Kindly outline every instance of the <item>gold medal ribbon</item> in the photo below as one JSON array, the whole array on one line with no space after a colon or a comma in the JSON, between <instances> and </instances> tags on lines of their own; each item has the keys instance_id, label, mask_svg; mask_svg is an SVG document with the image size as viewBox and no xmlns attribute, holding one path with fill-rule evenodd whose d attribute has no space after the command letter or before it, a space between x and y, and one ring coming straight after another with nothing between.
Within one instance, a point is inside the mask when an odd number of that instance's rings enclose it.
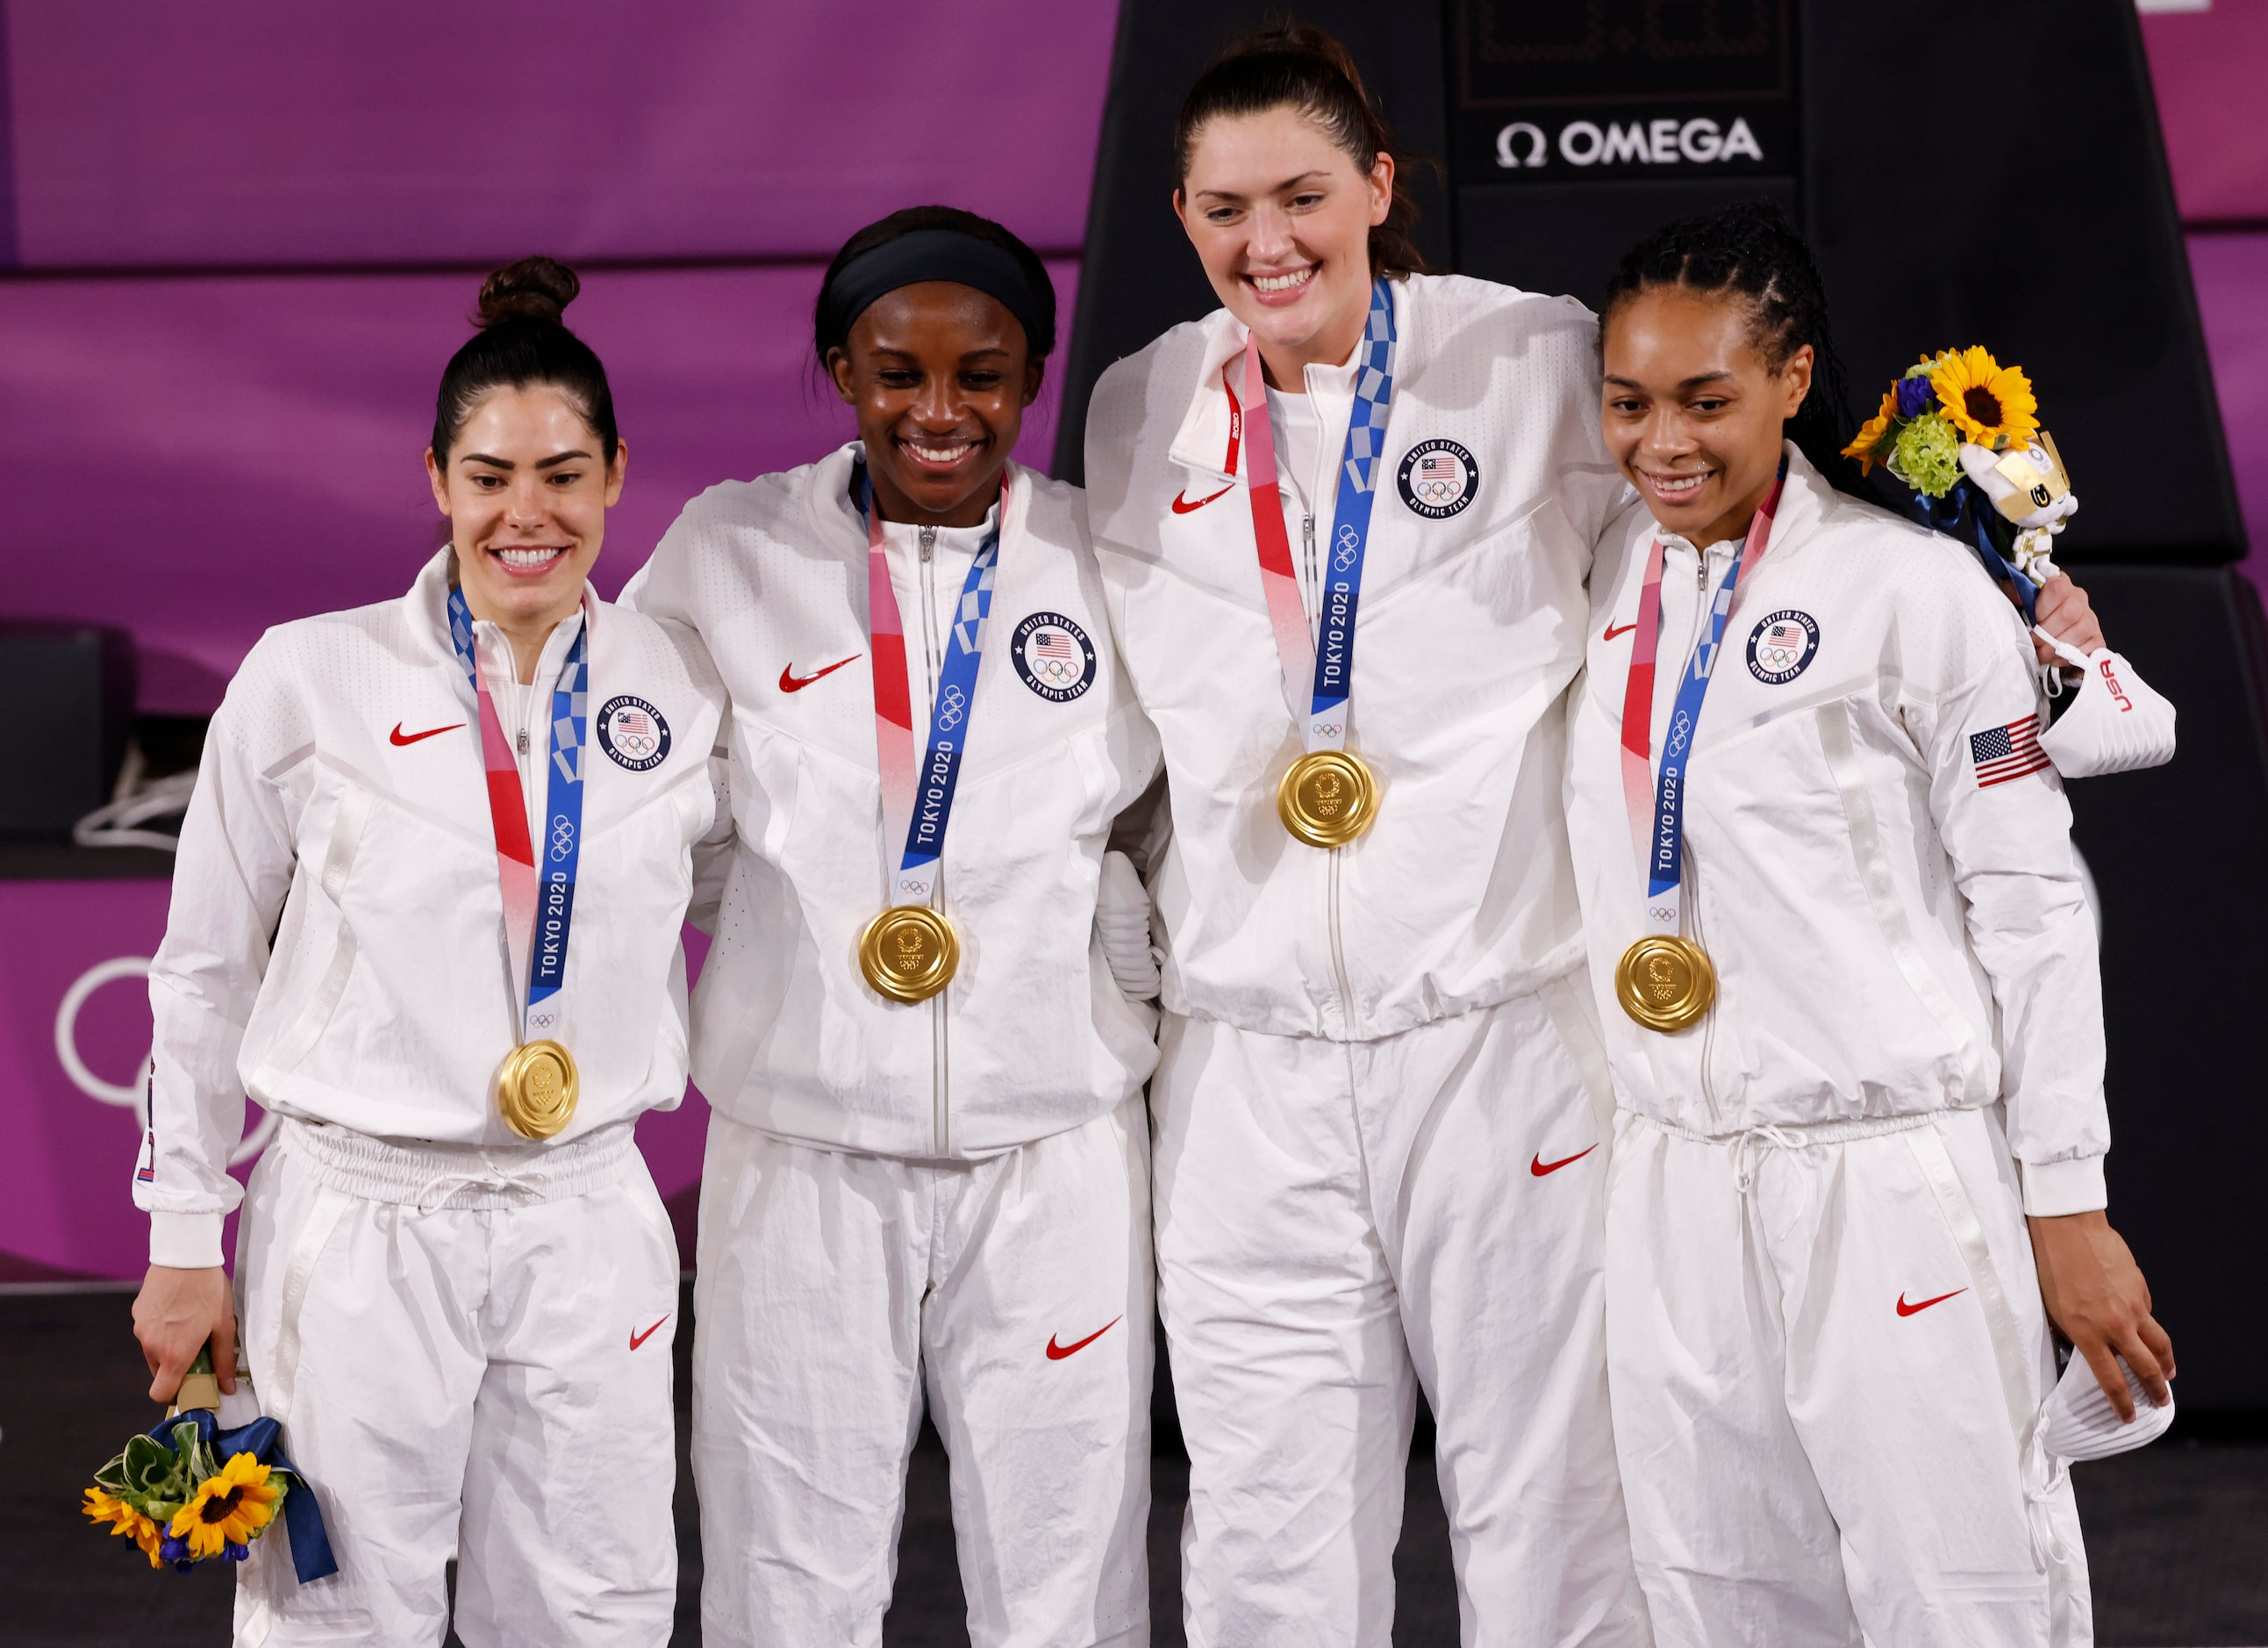
<instances>
[{"instance_id":1,"label":"gold medal ribbon","mask_svg":"<svg viewBox=\"0 0 2268 1648\"><path fill-rule=\"evenodd\" d=\"M1657 773L1650 746L1660 621L1664 544L1658 535L1652 544L1639 600L1631 660L1626 679L1621 731L1622 772L1635 851L1646 879L1645 913L1649 933L1627 948L1616 969L1616 996L1629 1016L1648 1029L1672 1033L1697 1023L1713 1001L1716 982L1713 966L1697 942L1681 935L1683 872L1683 814L1699 717L1743 573L1763 559L1787 473L1785 455L1775 481L1758 508L1711 608L1708 625L1696 647L1675 698Z\"/></svg>"},{"instance_id":2,"label":"gold medal ribbon","mask_svg":"<svg viewBox=\"0 0 2268 1648\"><path fill-rule=\"evenodd\" d=\"M944 989L957 971L961 948L950 920L933 907L946 833L975 697L1010 491L1003 477L995 526L979 547L965 580L932 705L928 746L917 771L914 764L910 680L902 618L890 576L883 525L863 459L854 469L851 494L865 520L868 541L868 628L885 843L904 843L887 879L889 905L864 928L857 949L862 974L874 991L892 1001L919 1002Z\"/></svg>"},{"instance_id":3,"label":"gold medal ribbon","mask_svg":"<svg viewBox=\"0 0 2268 1648\"><path fill-rule=\"evenodd\" d=\"M1300 682L1311 681L1307 713L1300 718L1304 750L1278 784L1278 816L1293 838L1317 848L1336 848L1359 837L1376 817L1381 787L1368 765L1345 748L1357 614L1369 528L1392 395L1395 336L1392 286L1382 277L1375 281L1364 336L1358 349L1355 395L1336 490L1330 553L1314 634L1305 610L1282 513L1281 491L1257 338L1248 336L1241 365L1245 402L1241 413L1249 451L1247 481L1263 592L1278 648L1287 704L1295 704Z\"/></svg>"}]
</instances>

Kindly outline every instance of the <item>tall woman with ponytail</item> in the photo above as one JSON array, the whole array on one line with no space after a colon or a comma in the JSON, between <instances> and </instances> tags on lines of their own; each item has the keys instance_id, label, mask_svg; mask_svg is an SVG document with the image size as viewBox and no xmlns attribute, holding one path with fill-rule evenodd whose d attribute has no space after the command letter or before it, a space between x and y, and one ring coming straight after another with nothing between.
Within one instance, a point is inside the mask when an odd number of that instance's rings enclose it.
<instances>
[{"instance_id":1,"label":"tall woman with ponytail","mask_svg":"<svg viewBox=\"0 0 2268 1648\"><path fill-rule=\"evenodd\" d=\"M1583 964L1561 799L1564 691L1580 666L1591 546L1626 493L1596 430L1594 325L1578 303L1420 271L1395 172L1402 158L1342 47L1312 30L1278 29L1240 43L1197 80L1179 117L1177 212L1224 307L1112 367L1094 395L1086 446L1090 519L1121 654L1164 745L1171 826L1150 883L1168 941L1160 1068L1152 1088L1160 1292L1191 1473L1182 1578L1190 1640L1208 1644L1385 1644L1416 1391L1432 1403L1468 1644L1645 1643L1609 1425L1601 1247L1609 1093Z\"/></svg>"},{"instance_id":2,"label":"tall woman with ponytail","mask_svg":"<svg viewBox=\"0 0 2268 1648\"><path fill-rule=\"evenodd\" d=\"M1774 209L1758 204L1673 225L1626 255L1602 314L1603 440L1639 494L1602 539L1592 578L1587 670L1570 713L1569 830L1618 1102L1608 1207L1607 1321L1614 1411L1636 1557L1661 1644L2063 1644L2092 1640L2085 1563L2054 1411L2102 1402L2102 1426L2166 1401L2174 1358L2134 1261L2105 1218L2102 1021L2096 935L2074 863L2062 784L2036 740L2043 709L2024 624L1964 548L1849 494L1826 300L1809 252ZM2058 1388L2051 1323L2081 1355ZM2051 629L2086 624L2083 602L2064 588Z\"/></svg>"},{"instance_id":3,"label":"tall woman with ponytail","mask_svg":"<svg viewBox=\"0 0 2268 1648\"><path fill-rule=\"evenodd\" d=\"M677 1105L686 1084L686 993L678 934L692 891L695 842L720 824L710 766L723 694L689 636L598 599L586 582L627 466L603 366L561 321L577 277L540 257L498 270L481 288L477 331L444 370L425 469L449 535L400 599L281 624L253 647L211 723L181 840L166 933L151 968L154 1079L134 1197L151 1216L151 1267L134 1317L161 1401L208 1341L227 1404L244 1402L243 1370L324 1512L338 1572L299 1584L283 1540L259 1540L239 1571L236 1641L439 1644L451 1625L446 1569L456 1561L455 1625L469 1643L659 1645L669 1638L675 1598L671 1359L680 1264L667 1219L631 1137L640 1113ZM226 1172L248 1094L283 1123L245 1193ZM222 1221L241 1201L234 1293L222 1266Z\"/></svg>"}]
</instances>

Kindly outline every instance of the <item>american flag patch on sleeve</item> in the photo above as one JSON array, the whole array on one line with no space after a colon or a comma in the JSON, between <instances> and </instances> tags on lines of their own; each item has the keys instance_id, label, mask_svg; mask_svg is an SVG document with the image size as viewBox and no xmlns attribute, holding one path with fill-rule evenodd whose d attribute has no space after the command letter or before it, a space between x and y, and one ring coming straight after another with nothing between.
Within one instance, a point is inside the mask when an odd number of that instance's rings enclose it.
<instances>
[{"instance_id":1,"label":"american flag patch on sleeve","mask_svg":"<svg viewBox=\"0 0 2268 1648\"><path fill-rule=\"evenodd\" d=\"M1969 743L1979 788L1987 787L2049 767L2051 761L2038 742L2037 715L2034 713L1992 729L1969 735Z\"/></svg>"}]
</instances>

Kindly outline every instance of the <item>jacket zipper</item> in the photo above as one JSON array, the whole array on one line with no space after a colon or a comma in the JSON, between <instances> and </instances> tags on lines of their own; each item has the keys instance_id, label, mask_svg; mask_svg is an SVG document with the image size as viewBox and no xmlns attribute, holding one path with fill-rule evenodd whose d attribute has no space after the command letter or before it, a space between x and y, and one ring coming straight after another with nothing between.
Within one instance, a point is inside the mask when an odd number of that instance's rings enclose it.
<instances>
[{"instance_id":1,"label":"jacket zipper","mask_svg":"<svg viewBox=\"0 0 2268 1648\"><path fill-rule=\"evenodd\" d=\"M1303 570L1311 603L1314 610L1310 628L1319 634L1320 611L1320 578L1315 558L1314 517L1311 506L1303 516L1302 536L1303 548Z\"/></svg>"},{"instance_id":2,"label":"jacket zipper","mask_svg":"<svg viewBox=\"0 0 2268 1648\"><path fill-rule=\"evenodd\" d=\"M931 524L917 528L925 675L932 715L939 687L939 659L935 618L934 551L937 528ZM947 1052L945 1008L950 984L931 1000L933 1062L932 1122L935 1155L943 1157L950 1153L948 1104ZM940 906L943 899L943 867L940 862L933 907Z\"/></svg>"}]
</instances>

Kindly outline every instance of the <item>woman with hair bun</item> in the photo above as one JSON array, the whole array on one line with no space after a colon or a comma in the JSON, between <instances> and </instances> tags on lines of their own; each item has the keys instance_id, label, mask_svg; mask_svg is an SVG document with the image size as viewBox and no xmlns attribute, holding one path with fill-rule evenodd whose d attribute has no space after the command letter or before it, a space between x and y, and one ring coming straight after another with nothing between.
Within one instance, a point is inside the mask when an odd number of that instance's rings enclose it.
<instances>
[{"instance_id":1,"label":"woman with hair bun","mask_svg":"<svg viewBox=\"0 0 2268 1648\"><path fill-rule=\"evenodd\" d=\"M688 506L624 598L699 629L732 693L729 748L737 838L694 1008L694 1075L713 1107L700 1214L693 1452L703 1510L703 1640L715 1644L878 1644L890 1598L908 1458L925 1404L950 1454L954 1525L974 1644L1145 1644L1152 1304L1144 1083L1155 1060L1146 903L1132 864L1108 848L1115 821L1152 782L1158 745L1112 651L1079 492L1010 462L1055 338L1055 293L1039 258L1000 225L949 207L900 211L852 235L826 273L814 321L819 360L856 418L858 440L798 470L715 486Z\"/></svg>"},{"instance_id":2,"label":"woman with hair bun","mask_svg":"<svg viewBox=\"0 0 2268 1648\"><path fill-rule=\"evenodd\" d=\"M1863 500L1848 459L1825 293L1809 250L1775 208L1759 203L1673 224L1628 253L1610 283L1601 319L1603 442L1638 493L1602 538L1592 577L1587 675L1570 711L1569 830L1619 1112L1609 1181L1606 1311L1614 1414L1638 1566L1661 1644L2075 1644L2092 1641L2085 1559L2064 1457L2081 1457L2058 1419L2097 1408L2097 1429L2134 1446L2166 1420L2174 1356L2132 1257L2107 1219L2101 967L2061 782L2035 736L2043 717L2034 639L1970 550ZM2067 585L2049 628L2092 624ZM2051 1324L2081 1353L2058 1386Z\"/></svg>"},{"instance_id":3,"label":"woman with hair bun","mask_svg":"<svg viewBox=\"0 0 2268 1648\"><path fill-rule=\"evenodd\" d=\"M1182 1578L1191 1642L1384 1645L1391 1634L1395 1548L1417 1388L1430 1400L1468 1644L1646 1643L1609 1425L1602 1275L1604 1134L1612 1108L1587 990L1561 800L1564 691L1580 667L1590 549L1625 491L1596 432L1594 325L1576 302L1421 270L1394 142L1342 46L1314 30L1283 27L1238 43L1195 83L1176 123L1177 212L1223 307L1109 369L1094 394L1086 438L1089 512L1117 644L1164 746L1172 836L1152 883L1168 942L1154 1117L1158 1263L1176 1400L1192 1463Z\"/></svg>"},{"instance_id":4,"label":"woman with hair bun","mask_svg":"<svg viewBox=\"0 0 2268 1648\"><path fill-rule=\"evenodd\" d=\"M659 1645L670 1637L675 1591L671 1346L680 1263L667 1218L631 1137L639 1114L679 1103L686 1083L686 993L679 939L699 839L727 827L711 773L723 694L689 635L599 599L586 582L627 466L603 366L561 319L578 285L563 265L536 257L498 270L482 286L475 331L443 372L426 470L449 536L401 599L278 625L253 647L212 721L181 839L166 934L150 972L155 1028L150 1117L133 1192L151 1219L151 1266L134 1317L160 1400L208 1341L222 1388L235 1401L241 1367L320 1501L339 1572L298 1585L281 1541L258 1541L239 1572L236 1641L438 1644L451 1626L446 1567L456 1560L455 1625L468 1642ZM247 1094L283 1122L245 1193L226 1173ZM235 1294L221 1263L222 1220L242 1201Z\"/></svg>"}]
</instances>

